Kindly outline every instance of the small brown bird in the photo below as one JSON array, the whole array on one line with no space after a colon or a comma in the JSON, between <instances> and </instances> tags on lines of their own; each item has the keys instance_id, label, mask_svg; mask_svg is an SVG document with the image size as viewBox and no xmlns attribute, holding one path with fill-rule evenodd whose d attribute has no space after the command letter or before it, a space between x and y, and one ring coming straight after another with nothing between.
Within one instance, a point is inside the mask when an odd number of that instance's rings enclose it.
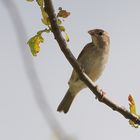
<instances>
[{"instance_id":1,"label":"small brown bird","mask_svg":"<svg viewBox=\"0 0 140 140\"><path fill-rule=\"evenodd\" d=\"M77 60L84 70L86 74L90 77L93 82L95 82L101 75L103 71L108 60L109 50L110 41L109 36L107 32L101 29L94 29L87 32L91 35L92 41L92 42L87 44L83 49L79 56ZM67 92L57 109L57 111L67 113L72 103L72 102L79 91L86 87L86 86L79 78L77 73L73 70L71 77L68 83L69 84L69 88Z\"/></svg>"}]
</instances>

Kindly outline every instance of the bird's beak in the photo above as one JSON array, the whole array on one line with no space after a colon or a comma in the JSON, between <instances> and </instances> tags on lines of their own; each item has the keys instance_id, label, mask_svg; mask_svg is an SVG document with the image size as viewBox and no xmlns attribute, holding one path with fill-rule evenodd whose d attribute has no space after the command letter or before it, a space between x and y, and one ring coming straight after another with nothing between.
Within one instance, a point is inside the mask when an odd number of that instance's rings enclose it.
<instances>
[{"instance_id":1,"label":"bird's beak","mask_svg":"<svg viewBox=\"0 0 140 140\"><path fill-rule=\"evenodd\" d=\"M88 32L91 36L94 35L94 31L93 30L89 30Z\"/></svg>"},{"instance_id":2,"label":"bird's beak","mask_svg":"<svg viewBox=\"0 0 140 140\"><path fill-rule=\"evenodd\" d=\"M88 33L92 36L96 36L95 30L89 30Z\"/></svg>"}]
</instances>

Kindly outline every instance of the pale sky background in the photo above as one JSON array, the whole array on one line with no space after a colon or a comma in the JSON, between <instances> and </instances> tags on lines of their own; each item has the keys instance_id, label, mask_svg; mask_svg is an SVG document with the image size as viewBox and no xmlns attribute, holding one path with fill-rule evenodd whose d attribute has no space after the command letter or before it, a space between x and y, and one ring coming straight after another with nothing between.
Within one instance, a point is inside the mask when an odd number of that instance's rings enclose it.
<instances>
[{"instance_id":1,"label":"pale sky background","mask_svg":"<svg viewBox=\"0 0 140 140\"><path fill-rule=\"evenodd\" d=\"M45 111L48 103L49 104L55 117L67 134L79 140L103 139L108 140L118 140L122 139L133 140L131 139L140 140L140 129L135 129L130 126L125 118L118 113L113 111L102 103L99 103L89 89L84 89L76 98L68 114L58 113L56 109L62 98L66 93L68 86L67 82L71 74L72 68L63 55L52 35L44 35L46 41L41 46L41 51L36 58L32 56L26 44L27 38L22 46L19 43L19 39L17 35L12 21L7 9L4 5L4 2L9 0L0 0L0 50L1 48L0 55L0 140L51 140L53 136L52 128L50 129L49 123L42 114L42 112L38 106L33 90L30 84L20 51L20 47L24 47L27 56L33 60L36 70L45 94L45 98L48 102L44 108ZM76 57L84 46L87 43L91 41L90 36L86 33L90 29L101 28L109 32L111 38L110 55L108 64L102 76L96 83L105 90L110 98L122 106L129 108L127 98L130 93L135 97L139 114L140 112L140 47L140 0L119 0L115 1L111 0L85 0L81 1L69 0L53 0L54 2L55 8L62 7L71 12L70 18L69 16L64 23L70 38L69 47ZM41 22L41 16L39 8L36 2L29 3L24 0L12 0L15 2L22 20L25 27L28 38L32 37L38 30L46 28ZM18 16L14 21L19 21ZM36 97L41 95L35 90L37 92ZM23 32L20 33L24 36Z\"/></svg>"}]
</instances>

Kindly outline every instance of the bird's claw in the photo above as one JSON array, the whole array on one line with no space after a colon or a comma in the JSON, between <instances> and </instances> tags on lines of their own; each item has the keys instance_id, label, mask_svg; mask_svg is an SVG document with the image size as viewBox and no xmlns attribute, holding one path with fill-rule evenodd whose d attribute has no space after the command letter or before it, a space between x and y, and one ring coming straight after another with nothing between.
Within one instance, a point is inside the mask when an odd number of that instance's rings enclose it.
<instances>
[{"instance_id":1,"label":"bird's claw","mask_svg":"<svg viewBox=\"0 0 140 140\"><path fill-rule=\"evenodd\" d=\"M97 84L96 87L96 88L99 93L100 93L99 96L96 96L95 99L99 99L97 100L102 101L104 98L106 94L102 89L101 90Z\"/></svg>"}]
</instances>

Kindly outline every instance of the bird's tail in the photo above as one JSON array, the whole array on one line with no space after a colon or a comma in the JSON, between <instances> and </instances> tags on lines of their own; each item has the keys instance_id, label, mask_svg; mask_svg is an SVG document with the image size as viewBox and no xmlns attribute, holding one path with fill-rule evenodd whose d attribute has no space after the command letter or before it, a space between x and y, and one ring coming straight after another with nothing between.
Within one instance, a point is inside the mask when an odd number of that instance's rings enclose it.
<instances>
[{"instance_id":1,"label":"bird's tail","mask_svg":"<svg viewBox=\"0 0 140 140\"><path fill-rule=\"evenodd\" d=\"M71 105L76 95L77 94L72 94L70 90L71 89L69 89L63 99L59 105L57 109L57 111L67 113L68 112Z\"/></svg>"}]
</instances>

